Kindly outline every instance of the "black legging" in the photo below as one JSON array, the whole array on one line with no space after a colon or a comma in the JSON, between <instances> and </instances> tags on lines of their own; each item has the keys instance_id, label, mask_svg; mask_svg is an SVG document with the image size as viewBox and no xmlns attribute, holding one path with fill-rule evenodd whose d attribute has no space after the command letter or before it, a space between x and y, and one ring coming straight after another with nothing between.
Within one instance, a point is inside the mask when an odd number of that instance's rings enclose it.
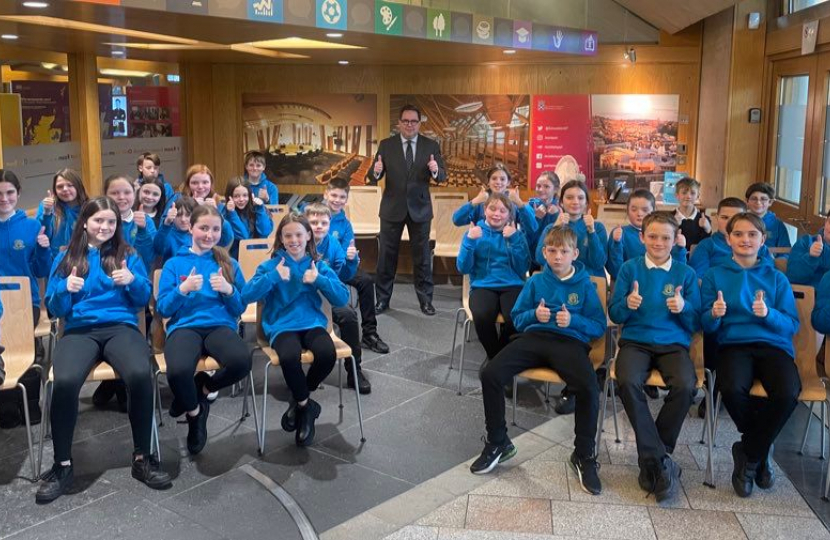
<instances>
[{"instance_id":1,"label":"black legging","mask_svg":"<svg viewBox=\"0 0 830 540\"><path fill-rule=\"evenodd\" d=\"M135 452L141 455L149 455L152 423L152 405L153 389L150 364L150 351L144 336L134 327L123 323L99 327L86 327L69 330L57 341L53 361L54 383L51 411L51 422L55 462L70 461L72 441L78 412L78 400L81 387L96 364L103 361L110 365L126 384L129 403L129 417L131 425Z\"/></svg>"},{"instance_id":2,"label":"black legging","mask_svg":"<svg viewBox=\"0 0 830 540\"><path fill-rule=\"evenodd\" d=\"M472 290L470 294L469 305L477 335L485 350L489 359L493 359L507 344L510 338L516 331L510 315L517 298L521 291L522 287L511 287L502 289L487 289L479 288ZM503 316L505 322L499 335L497 331L496 321L499 314Z\"/></svg>"},{"instance_id":3,"label":"black legging","mask_svg":"<svg viewBox=\"0 0 830 540\"><path fill-rule=\"evenodd\" d=\"M235 331L225 326L201 327L176 328L166 340L164 351L167 367L167 379L174 396L184 410L191 411L197 408L199 399L194 381L194 375L199 359L205 355L211 356L222 366L210 379L205 386L210 392L214 392L238 382L246 377L251 370L252 360L251 350Z\"/></svg>"},{"instance_id":4,"label":"black legging","mask_svg":"<svg viewBox=\"0 0 830 540\"><path fill-rule=\"evenodd\" d=\"M278 334L274 340L272 347L278 354L283 375L295 401L300 402L308 398L311 391L315 390L331 372L336 362L336 352L334 344L327 330L318 327L302 331L291 331ZM306 375L303 371L301 363L301 354L304 349L313 352L314 360Z\"/></svg>"}]
</instances>

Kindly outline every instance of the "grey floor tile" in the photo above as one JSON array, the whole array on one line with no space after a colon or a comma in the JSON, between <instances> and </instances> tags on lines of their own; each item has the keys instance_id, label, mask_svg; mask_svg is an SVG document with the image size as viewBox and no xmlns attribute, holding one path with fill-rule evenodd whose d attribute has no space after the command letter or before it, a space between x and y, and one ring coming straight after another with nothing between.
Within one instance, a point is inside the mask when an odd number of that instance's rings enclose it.
<instances>
[{"instance_id":1,"label":"grey floor tile","mask_svg":"<svg viewBox=\"0 0 830 540\"><path fill-rule=\"evenodd\" d=\"M437 540L439 532L438 527L412 525L405 527L390 535L386 536L384 540Z\"/></svg>"},{"instance_id":2,"label":"grey floor tile","mask_svg":"<svg viewBox=\"0 0 830 540\"><path fill-rule=\"evenodd\" d=\"M450 528L441 527L439 531L438 540L577 540L576 537L571 537L555 536L544 534L538 534L514 532L487 531L466 529ZM591 540L593 539L580 537L579 540Z\"/></svg>"},{"instance_id":3,"label":"grey floor tile","mask_svg":"<svg viewBox=\"0 0 830 540\"><path fill-rule=\"evenodd\" d=\"M550 500L544 499L474 495L470 495L467 514L466 527L471 529L544 534L551 534L551 515Z\"/></svg>"},{"instance_id":4,"label":"grey floor tile","mask_svg":"<svg viewBox=\"0 0 830 540\"><path fill-rule=\"evenodd\" d=\"M468 496L464 495L440 507L434 511L420 519L416 523L417 525L437 527L448 527L463 528L465 524L468 504Z\"/></svg>"},{"instance_id":5,"label":"grey floor tile","mask_svg":"<svg viewBox=\"0 0 830 540\"><path fill-rule=\"evenodd\" d=\"M373 360L364 362L364 371L369 372L377 371L420 383L456 391L458 387L459 367L459 358L456 354L454 369L449 370L450 358L444 355L409 348L405 347L387 355L379 356ZM480 387L478 372L479 363L471 361L465 363L462 381L462 393L467 393Z\"/></svg>"},{"instance_id":6,"label":"grey floor tile","mask_svg":"<svg viewBox=\"0 0 830 540\"><path fill-rule=\"evenodd\" d=\"M73 540L81 538L92 540L145 540L149 538L174 538L178 540L222 540L221 536L171 511L152 504L138 496L127 494L119 494L104 498L29 529L14 537L15 539L48 540ZM237 538L244 537L244 528L238 532Z\"/></svg>"},{"instance_id":7,"label":"grey floor tile","mask_svg":"<svg viewBox=\"0 0 830 540\"><path fill-rule=\"evenodd\" d=\"M561 462L531 460L509 470L496 470L495 478L491 481L472 491L471 494L510 497L524 497L545 499L568 500L569 496L568 482L565 463Z\"/></svg>"},{"instance_id":8,"label":"grey floor tile","mask_svg":"<svg viewBox=\"0 0 830 540\"><path fill-rule=\"evenodd\" d=\"M449 354L455 329L453 322L441 317L425 317L417 308L413 310L393 309L379 317L379 328L383 328L384 340L403 346L441 354ZM462 333L459 325L458 338L460 342ZM472 350L467 358L474 358Z\"/></svg>"},{"instance_id":9,"label":"grey floor tile","mask_svg":"<svg viewBox=\"0 0 830 540\"><path fill-rule=\"evenodd\" d=\"M640 489L637 479L639 468L635 466L611 465L601 467L599 474L602 485L602 494L595 496L584 492L579 485L576 475L569 466L567 470L571 501L593 504L611 505L656 506L676 508L689 508L689 503L683 491L679 486L676 494L672 499L657 503L654 497L649 495Z\"/></svg>"},{"instance_id":10,"label":"grey floor tile","mask_svg":"<svg viewBox=\"0 0 830 540\"><path fill-rule=\"evenodd\" d=\"M749 540L830 540L830 533L817 518L799 518L779 516L768 516L756 514L748 514L738 513L737 518Z\"/></svg>"},{"instance_id":11,"label":"grey floor tile","mask_svg":"<svg viewBox=\"0 0 830 540\"><path fill-rule=\"evenodd\" d=\"M560 501L552 501L553 534L567 536L590 537L624 540L657 540L647 508L635 506L607 505Z\"/></svg>"},{"instance_id":12,"label":"grey floor tile","mask_svg":"<svg viewBox=\"0 0 830 540\"><path fill-rule=\"evenodd\" d=\"M691 531L695 531L694 537L715 540L745 540L746 536L734 514L730 512L723 512L653 508L649 510L657 537L661 540L688 540Z\"/></svg>"}]
</instances>

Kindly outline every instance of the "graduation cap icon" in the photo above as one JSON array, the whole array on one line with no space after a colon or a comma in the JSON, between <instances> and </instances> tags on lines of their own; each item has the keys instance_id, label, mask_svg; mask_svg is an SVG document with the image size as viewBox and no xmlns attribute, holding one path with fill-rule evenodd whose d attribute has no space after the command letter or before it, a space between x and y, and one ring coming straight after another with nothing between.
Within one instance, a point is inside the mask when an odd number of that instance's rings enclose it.
<instances>
[{"instance_id":1,"label":"graduation cap icon","mask_svg":"<svg viewBox=\"0 0 830 540\"><path fill-rule=\"evenodd\" d=\"M516 30L516 34L518 35L518 41L521 43L526 43L528 40L530 33L530 31L523 27L521 27Z\"/></svg>"}]
</instances>

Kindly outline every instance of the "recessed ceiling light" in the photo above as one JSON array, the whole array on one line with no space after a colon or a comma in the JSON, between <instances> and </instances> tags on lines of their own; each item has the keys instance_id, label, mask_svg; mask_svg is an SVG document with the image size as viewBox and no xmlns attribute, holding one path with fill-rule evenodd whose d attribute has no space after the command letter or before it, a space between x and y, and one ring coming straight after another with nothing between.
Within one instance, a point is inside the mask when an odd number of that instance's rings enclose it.
<instances>
[{"instance_id":1,"label":"recessed ceiling light","mask_svg":"<svg viewBox=\"0 0 830 540\"><path fill-rule=\"evenodd\" d=\"M120 50L113 50L111 54L115 56L124 56L125 54L125 52Z\"/></svg>"},{"instance_id":2,"label":"recessed ceiling light","mask_svg":"<svg viewBox=\"0 0 830 540\"><path fill-rule=\"evenodd\" d=\"M343 33L326 33L326 37L331 38L339 38L343 37Z\"/></svg>"},{"instance_id":3,"label":"recessed ceiling light","mask_svg":"<svg viewBox=\"0 0 830 540\"><path fill-rule=\"evenodd\" d=\"M342 60L338 61L338 64L343 65L348 65L349 63L349 61L345 60Z\"/></svg>"},{"instance_id":4,"label":"recessed ceiling light","mask_svg":"<svg viewBox=\"0 0 830 540\"><path fill-rule=\"evenodd\" d=\"M7 40L17 40L18 38L18 36L14 34L2 34L1 36L0 34L0 38Z\"/></svg>"},{"instance_id":5,"label":"recessed ceiling light","mask_svg":"<svg viewBox=\"0 0 830 540\"><path fill-rule=\"evenodd\" d=\"M502 51L504 52L502 53L506 54L511 55L516 53L516 50L514 49L507 49Z\"/></svg>"},{"instance_id":6,"label":"recessed ceiling light","mask_svg":"<svg viewBox=\"0 0 830 540\"><path fill-rule=\"evenodd\" d=\"M38 1L24 1L23 4L24 7L39 9L41 9L49 7L49 3L48 2Z\"/></svg>"}]
</instances>

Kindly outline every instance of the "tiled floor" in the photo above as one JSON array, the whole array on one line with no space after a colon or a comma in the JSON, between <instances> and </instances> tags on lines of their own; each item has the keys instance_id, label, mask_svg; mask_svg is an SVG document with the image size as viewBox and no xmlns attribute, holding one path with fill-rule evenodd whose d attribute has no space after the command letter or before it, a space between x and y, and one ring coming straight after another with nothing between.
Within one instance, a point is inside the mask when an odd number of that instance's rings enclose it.
<instances>
[{"instance_id":1,"label":"tiled floor","mask_svg":"<svg viewBox=\"0 0 830 540\"><path fill-rule=\"evenodd\" d=\"M196 459L188 456L185 447L186 428L166 416L160 435L165 468L175 477L172 490L154 493L129 477L131 437L126 416L114 411L98 411L90 405L91 384L84 388L73 453L77 479L74 492L45 507L34 505L35 486L21 477L31 474L22 429L0 430L0 538L41 539L224 538L228 539L301 538L288 512L240 467L249 464L291 493L324 539L413 539L658 538L715 538L830 538L810 507L823 517L830 516L830 505L817 499L822 463L813 457L798 458L791 447L799 442L806 411L801 408L776 448L776 457L792 482L782 474L775 490L746 501L737 499L727 487L731 459L725 446L735 438L734 428L724 421L718 434L716 458L718 490L701 487L704 460L699 421L690 417L674 456L684 468L682 494L673 502L659 506L636 487L634 437L620 412L621 444L613 441L613 425L609 418L600 458L605 491L599 499L578 491L566 464L573 436L573 417L558 417L544 401L543 389L530 384L519 385L517 426L509 433L519 444L519 455L497 474L483 477L469 474L468 462L480 452L483 416L476 370L485 353L475 339L468 345L461 397L456 394L459 370L448 370L454 316L461 299L459 287L438 286L434 303L439 314L429 319L421 314L411 285L397 285L391 310L379 318L380 333L393 350L382 356L364 350L364 367L375 388L362 402L367 443L361 445L353 392L344 391L344 408L339 410L336 374L313 396L324 406L314 446L300 450L278 425L288 397L280 372L272 372L268 391L267 448L264 457L257 454L252 418L239 422L242 400L223 395L211 409L208 446ZM263 358L255 355L256 388L261 391ZM818 426L814 424L808 453L818 453ZM44 463L51 464L51 446L45 445ZM163 401L169 405L169 393L163 388ZM460 340L454 353L457 368Z\"/></svg>"}]
</instances>

